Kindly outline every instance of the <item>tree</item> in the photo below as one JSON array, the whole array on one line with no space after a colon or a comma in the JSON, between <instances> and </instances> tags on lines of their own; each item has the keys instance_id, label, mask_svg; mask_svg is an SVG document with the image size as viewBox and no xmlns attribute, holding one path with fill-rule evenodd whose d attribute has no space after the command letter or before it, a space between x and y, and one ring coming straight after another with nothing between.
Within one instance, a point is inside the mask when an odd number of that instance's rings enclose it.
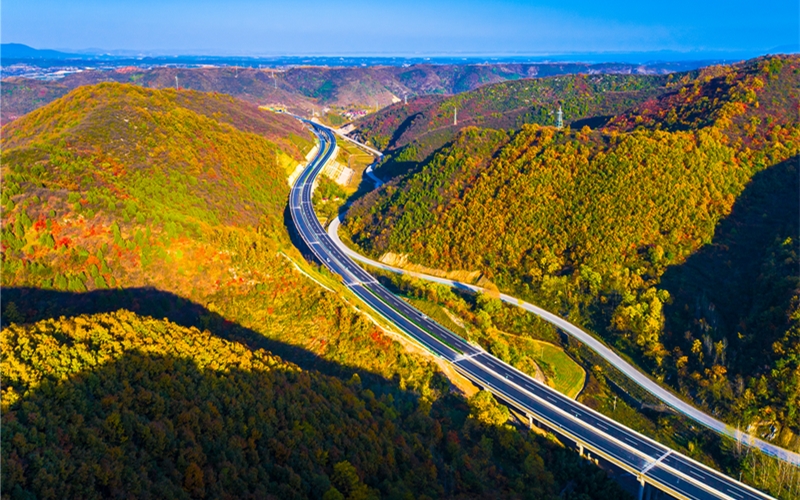
<instances>
[{"instance_id":1,"label":"tree","mask_svg":"<svg viewBox=\"0 0 800 500\"><path fill-rule=\"evenodd\" d=\"M498 403L490 391L481 390L470 398L468 401L470 409L470 417L483 425L492 426L498 426L506 423L510 416L510 413L507 407Z\"/></svg>"},{"instance_id":2,"label":"tree","mask_svg":"<svg viewBox=\"0 0 800 500\"><path fill-rule=\"evenodd\" d=\"M205 489L203 472L201 469L196 463L192 462L188 466L184 474L184 489L190 493L193 498L205 498Z\"/></svg>"}]
</instances>

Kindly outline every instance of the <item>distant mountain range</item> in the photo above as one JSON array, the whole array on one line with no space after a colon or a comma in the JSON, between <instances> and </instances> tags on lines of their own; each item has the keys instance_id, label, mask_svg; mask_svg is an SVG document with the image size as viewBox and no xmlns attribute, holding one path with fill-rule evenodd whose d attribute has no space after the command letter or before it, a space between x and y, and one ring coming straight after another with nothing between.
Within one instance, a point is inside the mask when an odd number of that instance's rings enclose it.
<instances>
[{"instance_id":1,"label":"distant mountain range","mask_svg":"<svg viewBox=\"0 0 800 500\"><path fill-rule=\"evenodd\" d=\"M163 65L149 64L138 61L126 65L118 63L98 64L92 69L61 71L67 66L81 66L68 60L57 60L53 67L38 69L38 60L31 59L20 68L3 68L3 103L0 122L6 123L64 95L76 87L107 81L130 83L151 88L174 87L177 81L180 88L225 93L257 104L278 104L300 114L325 113L326 108L339 112L347 110L373 111L415 96L438 96L456 94L490 84L538 77L577 74L664 74L706 66L704 62L681 62L644 65L619 63L594 64L567 62L561 63L429 64L334 67L300 66L277 70L240 67L179 67L175 64Z\"/></svg>"},{"instance_id":2,"label":"distant mountain range","mask_svg":"<svg viewBox=\"0 0 800 500\"><path fill-rule=\"evenodd\" d=\"M579 52L554 54L542 53L477 54L471 53L457 54L356 54L338 55L316 54L303 55L263 54L222 54L155 50L141 51L124 49L112 50L93 48L68 52L48 49L37 49L20 43L3 43L0 48L0 57L4 65L25 61L35 61L41 64L46 60L55 63L67 60L80 61L112 61L122 64L128 64L132 61L145 61L151 64L204 64L253 66L264 65L372 66L376 65L397 66L425 63L449 64L509 63L574 62L598 63L607 62L638 64L687 61L728 62L747 59L768 53L800 53L800 44L795 43L783 45L764 51L732 51L712 50L685 52L668 50L641 52Z\"/></svg>"},{"instance_id":3,"label":"distant mountain range","mask_svg":"<svg viewBox=\"0 0 800 500\"><path fill-rule=\"evenodd\" d=\"M350 119L343 115L354 110L362 114L416 97L459 94L489 84L550 76L576 74L666 74L693 70L722 62L718 60L680 59L698 56L673 52L641 53L635 57L662 61L649 63L617 62L579 62L583 59L616 60L632 59L634 54L615 54L563 55L561 61L538 56L509 55L505 56L416 56L412 57L374 56L285 56L278 57L162 56L99 54L102 49L88 49L80 53L52 50L40 50L21 44L2 44L0 55L4 92L0 123L6 123L67 93L76 87L107 81L130 83L152 88L179 87L210 92L222 92L257 104L276 104L303 115L333 113L330 123L338 126ZM458 117L468 119L471 110L461 108ZM572 113L573 119L582 113Z\"/></svg>"}]
</instances>

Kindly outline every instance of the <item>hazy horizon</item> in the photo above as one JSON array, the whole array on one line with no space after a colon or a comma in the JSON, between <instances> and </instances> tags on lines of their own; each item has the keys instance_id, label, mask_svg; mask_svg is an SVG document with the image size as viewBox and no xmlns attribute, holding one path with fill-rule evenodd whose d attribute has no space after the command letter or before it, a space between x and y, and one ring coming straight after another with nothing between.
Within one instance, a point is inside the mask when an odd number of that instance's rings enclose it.
<instances>
[{"instance_id":1,"label":"hazy horizon","mask_svg":"<svg viewBox=\"0 0 800 500\"><path fill-rule=\"evenodd\" d=\"M358 2L345 5L309 0L300 7L242 0L226 3L223 9L209 1L190 2L183 0L105 3L98 0L77 0L67 4L50 0L8 0L2 4L2 42L70 52L98 51L168 55L245 56L343 56L350 55L399 57L450 56L514 56L545 57L549 55L639 53L730 54L734 57L765 53L775 48L796 46L800 35L798 24L800 9L795 1L773 0L754 8L751 3L738 0L717 6L685 1L672 2L668 9L626 0L600 5L583 0L564 5L554 1L528 2L505 0L488 5L474 1L440 0L436 2L407 1L404 5Z\"/></svg>"}]
</instances>

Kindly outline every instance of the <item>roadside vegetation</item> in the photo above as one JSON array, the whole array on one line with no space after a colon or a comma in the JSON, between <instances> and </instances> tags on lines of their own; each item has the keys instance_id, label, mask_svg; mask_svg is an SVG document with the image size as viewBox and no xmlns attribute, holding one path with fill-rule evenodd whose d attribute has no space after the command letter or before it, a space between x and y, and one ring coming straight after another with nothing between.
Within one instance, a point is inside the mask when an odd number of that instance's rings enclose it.
<instances>
[{"instance_id":1,"label":"roadside vegetation","mask_svg":"<svg viewBox=\"0 0 800 500\"><path fill-rule=\"evenodd\" d=\"M502 326L511 326L508 308L498 300L486 295L474 297L469 295L462 296L445 286L403 276L390 276L388 282L407 298L411 304L442 325L466 339L479 345L494 355L518 369L546 383L568 397L576 398L583 388L586 377L586 371L560 347L551 341L539 340L540 336L555 340L559 337L554 330L546 325L537 325L528 332L527 325L514 325L514 333L502 331Z\"/></svg>"}]
</instances>

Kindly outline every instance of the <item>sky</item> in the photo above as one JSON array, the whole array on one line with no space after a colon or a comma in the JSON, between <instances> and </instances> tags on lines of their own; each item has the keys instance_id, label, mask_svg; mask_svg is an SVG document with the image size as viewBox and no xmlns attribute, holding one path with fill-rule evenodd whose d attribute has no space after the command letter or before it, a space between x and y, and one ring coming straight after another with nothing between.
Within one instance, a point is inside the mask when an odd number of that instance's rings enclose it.
<instances>
[{"instance_id":1,"label":"sky","mask_svg":"<svg viewBox=\"0 0 800 500\"><path fill-rule=\"evenodd\" d=\"M33 47L66 50L102 49L183 54L227 55L385 54L538 54L659 51L764 53L775 48L800 43L800 3L796 0L730 0L726 1L676 0L665 2L638 0L547 0L539 1L411 0L407 1L235 0L218 1L200 0L3 0L0 9L0 38L3 43L23 43Z\"/></svg>"}]
</instances>

